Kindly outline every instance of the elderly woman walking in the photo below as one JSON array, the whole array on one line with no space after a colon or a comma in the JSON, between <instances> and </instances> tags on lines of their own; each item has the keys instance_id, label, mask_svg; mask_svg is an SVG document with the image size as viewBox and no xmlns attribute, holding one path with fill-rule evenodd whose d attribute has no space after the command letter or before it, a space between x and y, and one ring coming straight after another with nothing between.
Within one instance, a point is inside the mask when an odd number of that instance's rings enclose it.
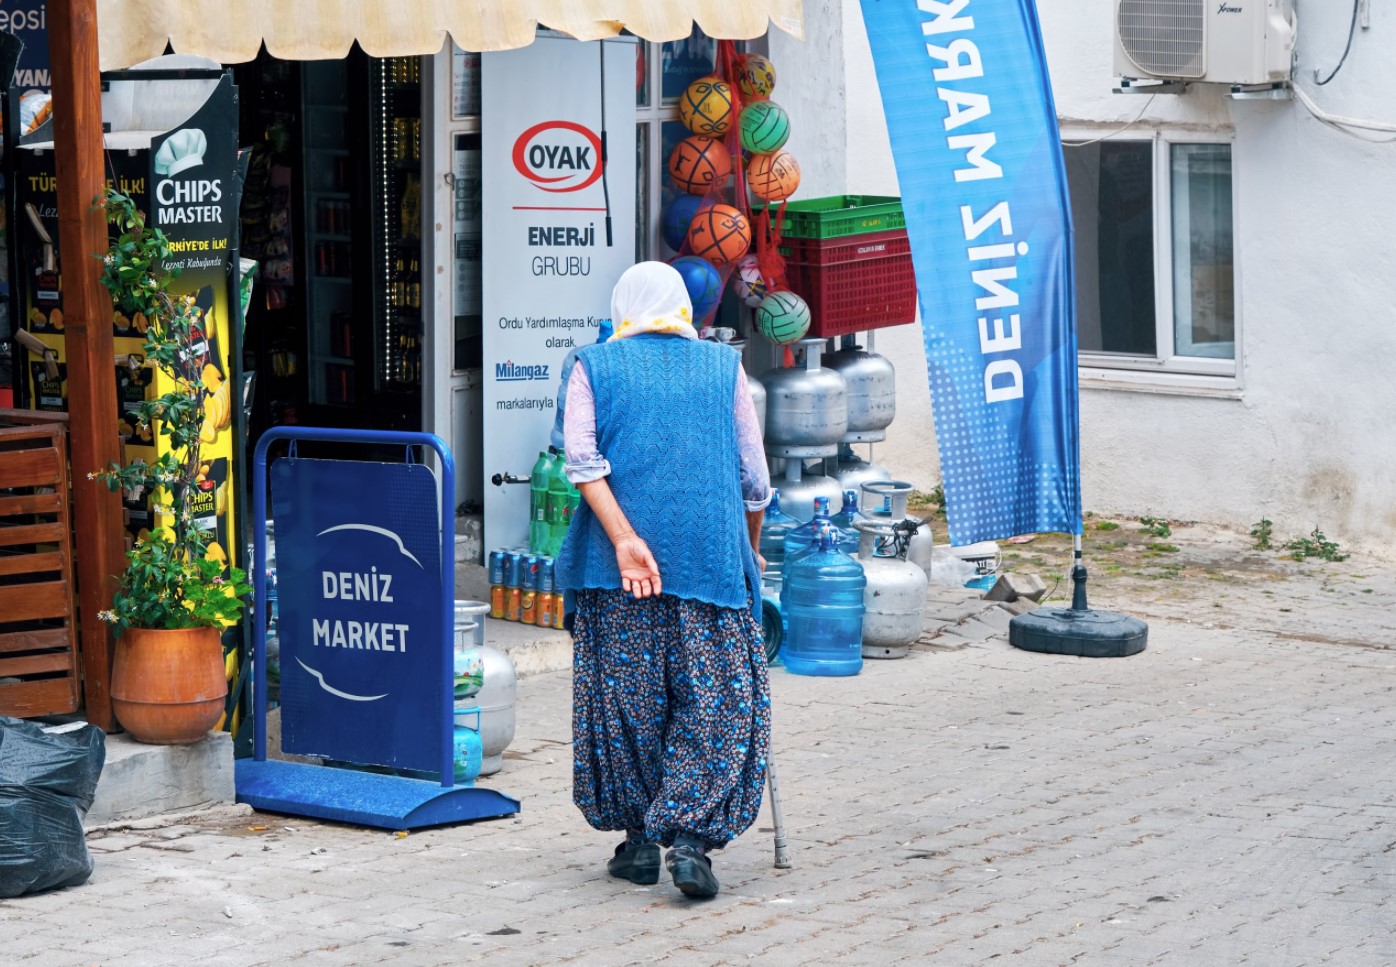
<instances>
[{"instance_id":1,"label":"elderly woman walking","mask_svg":"<svg viewBox=\"0 0 1396 967\"><path fill-rule=\"evenodd\" d=\"M737 352L697 338L686 288L676 269L649 261L625 271L612 293L613 339L581 350L568 386L564 421L566 473L584 496L557 561L558 583L574 595L574 801L593 828L627 833L608 865L609 873L640 885L659 881L660 845L670 847L664 863L679 890L692 897L714 897L720 888L707 852L726 845L755 821L761 801L770 735L770 701L759 613L761 561L756 549L770 488L755 411Z\"/></svg>"}]
</instances>

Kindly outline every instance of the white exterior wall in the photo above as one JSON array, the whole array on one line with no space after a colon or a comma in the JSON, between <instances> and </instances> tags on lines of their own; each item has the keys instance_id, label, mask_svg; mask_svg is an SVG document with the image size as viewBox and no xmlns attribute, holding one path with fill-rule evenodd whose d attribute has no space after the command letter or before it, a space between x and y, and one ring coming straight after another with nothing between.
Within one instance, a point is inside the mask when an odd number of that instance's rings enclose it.
<instances>
[{"instance_id":1,"label":"white exterior wall","mask_svg":"<svg viewBox=\"0 0 1396 967\"><path fill-rule=\"evenodd\" d=\"M1285 537L1320 527L1340 544L1391 555L1396 544L1396 437L1387 426L1396 403L1396 239L1386 223L1396 211L1396 144L1367 145L1314 121L1297 101L1235 101L1201 85L1181 96L1158 95L1132 133L1156 127L1234 134L1233 175L1238 227L1235 244L1240 342L1240 399L1117 388L1082 388L1083 503L1089 512L1147 514L1247 527L1266 516ZM897 185L870 53L857 0L806 0L806 15L816 43L773 46L773 59L791 88L833 75L818 100L805 93L790 112L803 141L792 145L806 170L821 173L800 193L807 198L841 191L824 178L844 169L849 193L897 194ZM1359 30L1343 72L1323 89L1312 85L1314 68L1330 70L1343 50L1351 7L1310 1L1299 6L1298 81L1329 113L1395 122L1396 6L1372 4L1370 30ZM1058 111L1064 125L1092 125L1104 135L1134 118L1145 106L1146 96L1113 94L1112 0L1038 0ZM919 327L908 326L878 333L876 347L898 365L899 411L888 442L876 454L897 475L925 488L939 478ZM834 64L820 38L834 23L842 26L842 57ZM809 137L822 118L831 118L831 128Z\"/></svg>"}]
</instances>

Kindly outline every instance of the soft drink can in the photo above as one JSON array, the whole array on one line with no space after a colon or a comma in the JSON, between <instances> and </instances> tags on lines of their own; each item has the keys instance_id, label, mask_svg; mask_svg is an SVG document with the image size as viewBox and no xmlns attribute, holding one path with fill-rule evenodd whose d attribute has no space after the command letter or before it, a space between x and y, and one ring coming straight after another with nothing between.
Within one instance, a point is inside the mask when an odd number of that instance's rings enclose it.
<instances>
[{"instance_id":1,"label":"soft drink can","mask_svg":"<svg viewBox=\"0 0 1396 967\"><path fill-rule=\"evenodd\" d=\"M538 589L543 592L552 592L555 588L555 564L553 559L545 557L541 561L539 566Z\"/></svg>"},{"instance_id":2,"label":"soft drink can","mask_svg":"<svg viewBox=\"0 0 1396 967\"><path fill-rule=\"evenodd\" d=\"M505 553L502 549L489 552L488 559L489 584L493 586L502 586L506 584L504 573L505 569Z\"/></svg>"},{"instance_id":3,"label":"soft drink can","mask_svg":"<svg viewBox=\"0 0 1396 967\"><path fill-rule=\"evenodd\" d=\"M519 588L521 583L522 559L523 555L516 551L511 550L504 552L503 584L510 588Z\"/></svg>"},{"instance_id":4,"label":"soft drink can","mask_svg":"<svg viewBox=\"0 0 1396 967\"><path fill-rule=\"evenodd\" d=\"M555 618L554 613L556 608L560 605L557 595L547 592L539 592L536 619L536 626L541 627L552 628Z\"/></svg>"},{"instance_id":5,"label":"soft drink can","mask_svg":"<svg viewBox=\"0 0 1396 967\"><path fill-rule=\"evenodd\" d=\"M516 587L511 587L507 589L505 612L505 620L514 621L516 622L520 620L522 604L522 592L520 588Z\"/></svg>"},{"instance_id":6,"label":"soft drink can","mask_svg":"<svg viewBox=\"0 0 1396 967\"><path fill-rule=\"evenodd\" d=\"M491 611L490 614L492 618L501 619L505 618L506 598L506 588L501 584L491 585L490 594Z\"/></svg>"},{"instance_id":7,"label":"soft drink can","mask_svg":"<svg viewBox=\"0 0 1396 967\"><path fill-rule=\"evenodd\" d=\"M564 629L564 606L565 598L563 592L557 592L554 596L555 604L553 618L553 628L560 630Z\"/></svg>"},{"instance_id":8,"label":"soft drink can","mask_svg":"<svg viewBox=\"0 0 1396 967\"><path fill-rule=\"evenodd\" d=\"M536 624L538 592L531 590L525 589L521 592L520 615L519 620L526 624Z\"/></svg>"},{"instance_id":9,"label":"soft drink can","mask_svg":"<svg viewBox=\"0 0 1396 967\"><path fill-rule=\"evenodd\" d=\"M522 570L520 586L525 590L538 591L539 561L541 556L530 554L523 557L521 565Z\"/></svg>"}]
</instances>

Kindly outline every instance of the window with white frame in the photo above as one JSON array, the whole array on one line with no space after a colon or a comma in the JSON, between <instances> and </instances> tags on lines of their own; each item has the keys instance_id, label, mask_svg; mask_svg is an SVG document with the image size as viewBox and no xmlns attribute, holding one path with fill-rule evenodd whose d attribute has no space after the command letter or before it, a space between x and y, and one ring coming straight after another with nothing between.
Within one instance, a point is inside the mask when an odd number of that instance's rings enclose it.
<instances>
[{"instance_id":1,"label":"window with white frame","mask_svg":"<svg viewBox=\"0 0 1396 967\"><path fill-rule=\"evenodd\" d=\"M637 55L637 139L636 260L672 258L676 253L665 245L659 228L661 213L677 193L666 176L667 160L676 143L690 134L679 119L677 106L680 95L690 82L713 72L717 42L705 36L696 26L687 39L659 44L639 41Z\"/></svg>"},{"instance_id":2,"label":"window with white frame","mask_svg":"<svg viewBox=\"0 0 1396 967\"><path fill-rule=\"evenodd\" d=\"M1188 140L1161 134L1147 140L1115 138L1082 144L1067 143L1065 158L1076 240L1077 318L1080 366L1115 372L1133 370L1184 376L1235 378L1237 371L1239 322L1236 304L1232 156L1230 141Z\"/></svg>"}]
</instances>

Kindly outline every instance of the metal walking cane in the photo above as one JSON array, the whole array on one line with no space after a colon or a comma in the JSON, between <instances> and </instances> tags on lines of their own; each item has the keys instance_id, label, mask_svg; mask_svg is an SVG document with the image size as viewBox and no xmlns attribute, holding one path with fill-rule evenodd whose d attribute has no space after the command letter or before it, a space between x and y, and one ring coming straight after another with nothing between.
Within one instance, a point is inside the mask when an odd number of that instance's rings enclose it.
<instances>
[{"instance_id":1,"label":"metal walking cane","mask_svg":"<svg viewBox=\"0 0 1396 967\"><path fill-rule=\"evenodd\" d=\"M773 755L768 754L767 760L768 782L774 830L774 868L779 869L788 869L792 867L788 847L785 836L783 814L774 759Z\"/></svg>"},{"instance_id":2,"label":"metal walking cane","mask_svg":"<svg viewBox=\"0 0 1396 967\"><path fill-rule=\"evenodd\" d=\"M773 820L775 853L774 866L778 869L788 869L792 866L785 836L783 813L773 751L767 754L767 768L769 792ZM763 593L762 610L762 632L766 642L768 664L774 661L783 643L783 629L778 598L769 593Z\"/></svg>"}]
</instances>

